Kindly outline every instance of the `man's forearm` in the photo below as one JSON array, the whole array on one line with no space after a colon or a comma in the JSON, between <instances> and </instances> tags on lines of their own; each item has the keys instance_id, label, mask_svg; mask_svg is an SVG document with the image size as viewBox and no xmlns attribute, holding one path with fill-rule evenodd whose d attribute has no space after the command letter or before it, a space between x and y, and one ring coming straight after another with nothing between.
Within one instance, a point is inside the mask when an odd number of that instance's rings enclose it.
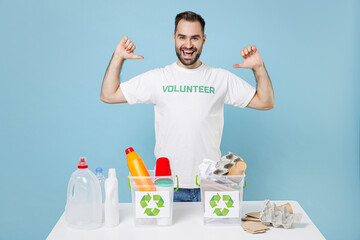
<instances>
[{"instance_id":1,"label":"man's forearm","mask_svg":"<svg viewBox=\"0 0 360 240\"><path fill-rule=\"evenodd\" d=\"M134 55L135 46L132 41L126 36L119 42L116 48L106 71L103 81L100 97L101 100L106 103L126 103L127 101L124 95L120 86L120 74L121 68L125 59L143 59L144 57L140 55Z\"/></svg>"},{"instance_id":2,"label":"man's forearm","mask_svg":"<svg viewBox=\"0 0 360 240\"><path fill-rule=\"evenodd\" d=\"M120 73L124 60L123 58L119 56L114 53L104 76L103 82L102 86L100 99L105 102L108 102L118 89L120 85Z\"/></svg>"},{"instance_id":3,"label":"man's forearm","mask_svg":"<svg viewBox=\"0 0 360 240\"><path fill-rule=\"evenodd\" d=\"M267 72L264 64L262 64L262 65L258 67L253 69L254 74L257 82L257 94L259 98L264 105L264 107L268 109L272 109L275 105L274 100L274 95L272 86L271 81Z\"/></svg>"}]
</instances>

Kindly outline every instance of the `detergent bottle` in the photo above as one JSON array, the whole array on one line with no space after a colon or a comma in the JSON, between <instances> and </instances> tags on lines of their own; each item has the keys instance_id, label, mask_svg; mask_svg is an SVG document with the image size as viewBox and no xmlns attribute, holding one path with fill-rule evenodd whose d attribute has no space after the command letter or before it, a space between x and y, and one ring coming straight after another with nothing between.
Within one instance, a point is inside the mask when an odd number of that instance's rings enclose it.
<instances>
[{"instance_id":1,"label":"detergent bottle","mask_svg":"<svg viewBox=\"0 0 360 240\"><path fill-rule=\"evenodd\" d=\"M68 184L67 195L67 202L65 208L65 218L67 225L74 228L87 229L94 229L100 227L102 224L102 196L100 184L95 174L90 171L87 163L86 158L82 157L78 164L78 169L72 175Z\"/></svg>"},{"instance_id":2,"label":"detergent bottle","mask_svg":"<svg viewBox=\"0 0 360 240\"><path fill-rule=\"evenodd\" d=\"M110 227L114 227L118 225L119 223L119 211L118 190L118 181L116 177L116 171L114 168L110 168L108 173L108 177L105 182L105 226Z\"/></svg>"},{"instance_id":3,"label":"detergent bottle","mask_svg":"<svg viewBox=\"0 0 360 240\"><path fill-rule=\"evenodd\" d=\"M136 185L139 191L156 191L156 188L153 182L143 161L139 156L134 150L131 146L130 148L129 148L125 150L127 157L127 165L129 169L130 173L134 179Z\"/></svg>"}]
</instances>

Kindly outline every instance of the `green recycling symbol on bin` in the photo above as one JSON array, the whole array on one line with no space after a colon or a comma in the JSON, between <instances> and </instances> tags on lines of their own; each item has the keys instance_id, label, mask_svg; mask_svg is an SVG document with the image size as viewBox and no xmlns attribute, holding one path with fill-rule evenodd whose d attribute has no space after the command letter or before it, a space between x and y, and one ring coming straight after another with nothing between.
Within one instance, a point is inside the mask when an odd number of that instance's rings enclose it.
<instances>
[{"instance_id":1,"label":"green recycling symbol on bin","mask_svg":"<svg viewBox=\"0 0 360 240\"><path fill-rule=\"evenodd\" d=\"M153 195L153 200L156 204L158 208L157 208L155 207L152 211L152 208L146 208L150 202L152 198L149 193L148 194L143 196L140 202L141 207L146 209L145 210L144 213L148 215L146 216L157 216L160 211L160 209L159 208L164 207L164 201L161 197L160 195Z\"/></svg>"},{"instance_id":2,"label":"green recycling symbol on bin","mask_svg":"<svg viewBox=\"0 0 360 240\"><path fill-rule=\"evenodd\" d=\"M213 195L209 203L212 208L215 208L214 213L218 216L226 216L229 212L231 210L227 209L230 208L234 207L233 204L234 203L230 196L228 195L223 195L222 201L226 203L224 204L228 207L227 208L225 207L222 211L221 208L216 208L220 200L221 200L221 197L218 192L216 195Z\"/></svg>"}]
</instances>

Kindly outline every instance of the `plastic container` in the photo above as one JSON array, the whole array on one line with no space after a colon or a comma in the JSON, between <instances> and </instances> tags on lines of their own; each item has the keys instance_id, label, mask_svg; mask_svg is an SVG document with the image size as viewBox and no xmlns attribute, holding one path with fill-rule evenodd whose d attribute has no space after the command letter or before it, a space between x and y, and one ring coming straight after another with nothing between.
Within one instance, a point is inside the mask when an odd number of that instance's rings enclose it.
<instances>
[{"instance_id":1,"label":"plastic container","mask_svg":"<svg viewBox=\"0 0 360 240\"><path fill-rule=\"evenodd\" d=\"M223 225L230 224L240 224L241 222L242 203L243 197L243 188L245 180L245 175L221 175L219 176L201 176L200 179L201 195L202 207L204 216L203 219L205 224Z\"/></svg>"},{"instance_id":2,"label":"plastic container","mask_svg":"<svg viewBox=\"0 0 360 240\"><path fill-rule=\"evenodd\" d=\"M114 168L110 168L109 170L108 177L105 182L105 208L104 206L105 212L105 226L110 227L114 227L118 225L119 223L119 210L118 189L118 181L116 177L116 172Z\"/></svg>"},{"instance_id":3,"label":"plastic container","mask_svg":"<svg viewBox=\"0 0 360 240\"><path fill-rule=\"evenodd\" d=\"M102 196L102 221L104 224L104 215L105 217L104 211L105 195L105 181L106 179L104 175L102 174L103 170L102 168L96 168L96 176L100 184Z\"/></svg>"},{"instance_id":4,"label":"plastic container","mask_svg":"<svg viewBox=\"0 0 360 240\"><path fill-rule=\"evenodd\" d=\"M173 200L173 196L174 188L173 184L170 184L174 182L173 176L161 177L154 177L154 171L149 171L150 176L146 177L135 177L129 175L128 179L129 183L129 188L131 189L133 210L135 226L145 226L164 225L168 225L172 224ZM153 185L146 186L140 185L141 190L139 190L139 184L140 180L143 184L145 181L150 183L157 182L162 182L167 181L166 185L159 184L158 188L154 188ZM154 189L154 191L143 191L144 188L150 189ZM160 218L160 224L158 221Z\"/></svg>"},{"instance_id":5,"label":"plastic container","mask_svg":"<svg viewBox=\"0 0 360 240\"><path fill-rule=\"evenodd\" d=\"M102 202L101 189L100 184L94 173L89 170L87 165L86 158L81 158L78 165L78 169L73 173L70 179L68 184L67 195L67 202L65 208L65 219L69 227L84 229L94 229L100 227L102 224Z\"/></svg>"},{"instance_id":6,"label":"plastic container","mask_svg":"<svg viewBox=\"0 0 360 240\"><path fill-rule=\"evenodd\" d=\"M96 176L99 181L101 189L102 195L102 203L106 202L105 201L105 181L106 179L104 175L103 174L103 169L101 168L96 168Z\"/></svg>"},{"instance_id":7,"label":"plastic container","mask_svg":"<svg viewBox=\"0 0 360 240\"><path fill-rule=\"evenodd\" d=\"M162 158L157 159L156 163L155 172L155 184L157 191L169 191L170 193L170 199L173 199L173 195L174 183L172 179L172 176L169 159L165 157L160 157ZM169 217L158 218L157 221L157 225L165 226L172 225L172 210Z\"/></svg>"},{"instance_id":8,"label":"plastic container","mask_svg":"<svg viewBox=\"0 0 360 240\"><path fill-rule=\"evenodd\" d=\"M149 173L143 161L139 156L134 150L131 146L130 148L129 148L125 150L127 159L127 165L129 169L131 176L136 177L144 177L142 178L135 178L134 180L137 186L138 191L153 191L157 190L152 180L152 178L149 178Z\"/></svg>"}]
</instances>

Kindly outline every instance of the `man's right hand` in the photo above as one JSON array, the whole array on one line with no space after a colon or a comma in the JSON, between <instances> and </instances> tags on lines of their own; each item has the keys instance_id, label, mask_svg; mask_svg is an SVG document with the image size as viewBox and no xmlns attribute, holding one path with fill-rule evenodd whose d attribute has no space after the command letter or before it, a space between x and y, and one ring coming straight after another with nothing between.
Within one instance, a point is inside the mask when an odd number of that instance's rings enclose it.
<instances>
[{"instance_id":1,"label":"man's right hand","mask_svg":"<svg viewBox=\"0 0 360 240\"><path fill-rule=\"evenodd\" d=\"M144 57L140 55L136 55L135 56L134 51L136 48L133 42L126 36L119 42L119 43L116 48L114 54L116 56L117 56L123 60L126 59L144 59Z\"/></svg>"},{"instance_id":2,"label":"man's right hand","mask_svg":"<svg viewBox=\"0 0 360 240\"><path fill-rule=\"evenodd\" d=\"M125 36L120 42L117 46L107 69L105 74L101 91L100 99L106 103L123 103L127 102L127 101L121 89L120 84L120 71L122 66L125 59L143 59L144 57L140 55L134 55L135 46L132 41Z\"/></svg>"}]
</instances>

